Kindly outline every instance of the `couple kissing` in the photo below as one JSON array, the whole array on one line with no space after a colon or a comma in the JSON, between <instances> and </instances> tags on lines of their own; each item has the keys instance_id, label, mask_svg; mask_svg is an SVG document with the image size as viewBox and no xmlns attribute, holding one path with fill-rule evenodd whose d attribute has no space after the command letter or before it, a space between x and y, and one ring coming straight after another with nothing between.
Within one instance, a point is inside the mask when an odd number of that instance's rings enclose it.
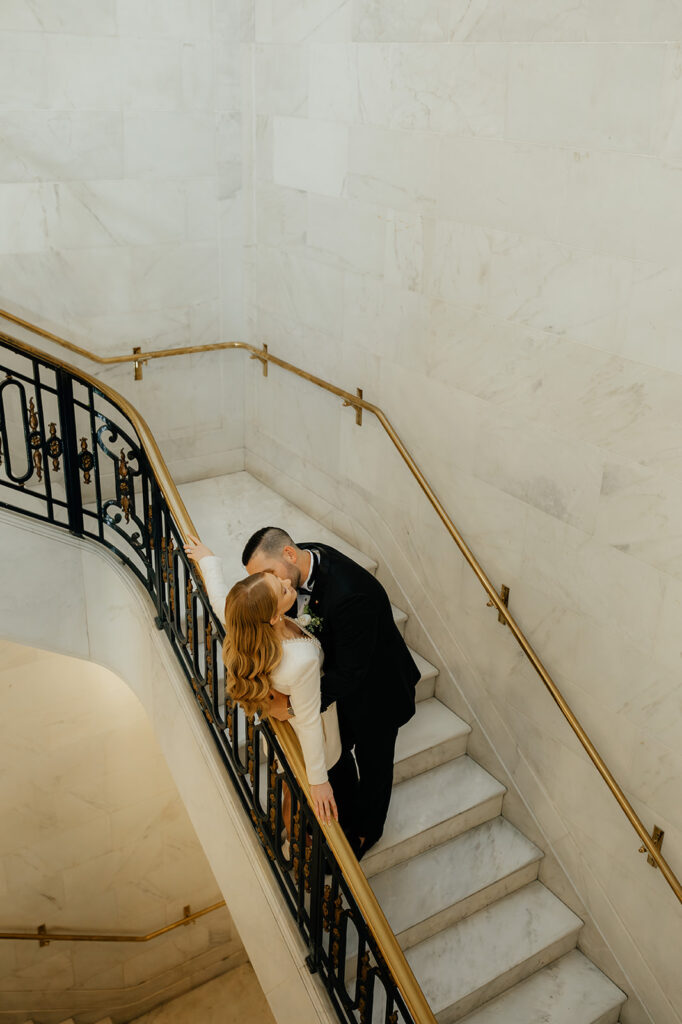
<instances>
[{"instance_id":1,"label":"couple kissing","mask_svg":"<svg viewBox=\"0 0 682 1024\"><path fill-rule=\"evenodd\" d=\"M377 842L383 831L391 795L394 753L398 729L413 716L419 671L394 621L390 602L384 588L366 569L330 546L320 543L295 543L286 531L277 527L263 527L248 540L241 557L248 576L227 590L220 561L197 537L190 536L184 550L200 566L213 610L225 625L224 657L228 693L250 714L290 721L302 748L314 809L321 821L337 818L358 858Z\"/></svg>"}]
</instances>

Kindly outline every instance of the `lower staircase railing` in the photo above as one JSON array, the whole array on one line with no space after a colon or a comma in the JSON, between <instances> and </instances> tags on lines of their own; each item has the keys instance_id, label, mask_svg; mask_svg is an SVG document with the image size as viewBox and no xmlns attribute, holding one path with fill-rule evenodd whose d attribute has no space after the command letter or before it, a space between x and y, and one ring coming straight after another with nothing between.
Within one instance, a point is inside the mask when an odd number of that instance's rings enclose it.
<instances>
[{"instance_id":1,"label":"lower staircase railing","mask_svg":"<svg viewBox=\"0 0 682 1024\"><path fill-rule=\"evenodd\" d=\"M340 1021L350 1024L435 1024L435 1018L338 824L321 825L312 811L301 752L290 725L245 717L239 706L227 699L221 653L223 626L212 612L200 574L182 550L188 534L196 532L146 422L126 400L97 379L0 332L0 507L50 524L103 545L121 559L150 595L158 628L163 630L202 712L229 777L260 840L276 882L308 948L307 967L320 976ZM292 840L285 854L281 792L285 783L292 793Z\"/></svg>"}]
</instances>

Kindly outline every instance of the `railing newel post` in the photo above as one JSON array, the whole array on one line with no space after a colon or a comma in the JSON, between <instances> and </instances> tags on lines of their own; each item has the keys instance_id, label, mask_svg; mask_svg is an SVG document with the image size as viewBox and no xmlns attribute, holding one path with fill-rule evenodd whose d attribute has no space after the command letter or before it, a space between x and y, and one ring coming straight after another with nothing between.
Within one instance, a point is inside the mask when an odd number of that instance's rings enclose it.
<instances>
[{"instance_id":1,"label":"railing newel post","mask_svg":"<svg viewBox=\"0 0 682 1024\"><path fill-rule=\"evenodd\" d=\"M160 494L154 477L150 474L150 482L151 534L151 553L154 575L154 597L157 613L155 619L156 626L160 630L164 630L163 585L162 565L161 561L165 554L162 542L162 531L160 507Z\"/></svg>"},{"instance_id":2,"label":"railing newel post","mask_svg":"<svg viewBox=\"0 0 682 1024\"><path fill-rule=\"evenodd\" d=\"M313 824L312 833L312 847L309 864L310 904L310 955L305 959L311 973L316 973L319 967L322 946L324 889L325 882L321 827L315 817L310 817Z\"/></svg>"},{"instance_id":3,"label":"railing newel post","mask_svg":"<svg viewBox=\"0 0 682 1024\"><path fill-rule=\"evenodd\" d=\"M78 460L78 443L74 404L73 381L70 375L59 366L56 370L56 388L63 447L64 473L69 531L77 535L83 535L83 509ZM94 468L98 472L97 463Z\"/></svg>"}]
</instances>

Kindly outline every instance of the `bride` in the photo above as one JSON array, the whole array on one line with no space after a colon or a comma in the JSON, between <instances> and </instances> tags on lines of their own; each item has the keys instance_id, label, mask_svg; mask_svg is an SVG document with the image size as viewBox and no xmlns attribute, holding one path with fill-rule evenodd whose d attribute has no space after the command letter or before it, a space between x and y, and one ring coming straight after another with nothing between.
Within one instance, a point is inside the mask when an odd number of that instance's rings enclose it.
<instances>
[{"instance_id":1,"label":"bride","mask_svg":"<svg viewBox=\"0 0 682 1024\"><path fill-rule=\"evenodd\" d=\"M323 653L319 641L285 613L296 604L297 593L289 580L280 578L269 572L259 572L239 581L228 591L224 582L220 560L195 536L189 534L184 549L190 559L198 562L214 612L225 625L226 634L223 646L227 691L249 714L258 713L261 718L268 718L268 706L272 689L288 695L292 716L290 720L301 745L315 814L323 821L338 820L338 811L327 772L340 758L341 746L335 703L321 713L320 687ZM290 819L290 796L285 788L284 819Z\"/></svg>"}]
</instances>

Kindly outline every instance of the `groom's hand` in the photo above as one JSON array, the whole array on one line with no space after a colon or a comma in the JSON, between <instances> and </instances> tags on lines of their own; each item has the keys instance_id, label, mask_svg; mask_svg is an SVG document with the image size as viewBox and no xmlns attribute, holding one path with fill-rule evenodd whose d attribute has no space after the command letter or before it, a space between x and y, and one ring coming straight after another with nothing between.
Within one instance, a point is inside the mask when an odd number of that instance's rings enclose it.
<instances>
[{"instance_id":1,"label":"groom's hand","mask_svg":"<svg viewBox=\"0 0 682 1024\"><path fill-rule=\"evenodd\" d=\"M271 703L269 709L270 716L281 721L287 721L291 716L288 709L288 696L274 689L270 693L270 697Z\"/></svg>"}]
</instances>

